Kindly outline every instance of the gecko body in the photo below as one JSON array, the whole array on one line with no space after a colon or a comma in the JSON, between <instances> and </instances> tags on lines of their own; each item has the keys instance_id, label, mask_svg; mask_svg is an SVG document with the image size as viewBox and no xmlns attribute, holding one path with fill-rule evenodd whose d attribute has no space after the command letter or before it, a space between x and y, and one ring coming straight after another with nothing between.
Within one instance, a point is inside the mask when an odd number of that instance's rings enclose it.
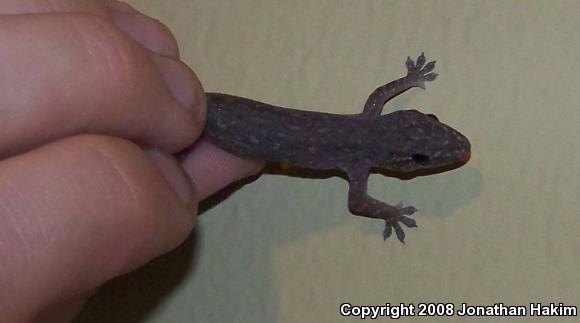
<instances>
[{"instance_id":1,"label":"gecko body","mask_svg":"<svg viewBox=\"0 0 580 323\"><path fill-rule=\"evenodd\" d=\"M467 162L470 156L470 144L467 138L457 131L439 121L435 116L414 110L402 110L380 115L384 104L394 97L414 87L425 88L425 82L433 81L438 74L432 73L436 62L425 63L425 58L422 53L415 62L408 57L406 64L408 75L377 88L369 97L361 114L343 115L308 111L279 107L236 96L208 92L208 115L204 136L220 148L239 156L257 158L272 162L282 162L301 167L320 170L340 170L345 172L349 179L348 208L355 215L385 220L384 239L388 238L394 229L399 240L403 243L405 234L399 222L408 227L416 227L415 221L407 216L417 211L413 206L390 205L370 197L367 193L367 180L371 169L379 169L402 175L428 171L436 172L457 167Z\"/></svg>"}]
</instances>

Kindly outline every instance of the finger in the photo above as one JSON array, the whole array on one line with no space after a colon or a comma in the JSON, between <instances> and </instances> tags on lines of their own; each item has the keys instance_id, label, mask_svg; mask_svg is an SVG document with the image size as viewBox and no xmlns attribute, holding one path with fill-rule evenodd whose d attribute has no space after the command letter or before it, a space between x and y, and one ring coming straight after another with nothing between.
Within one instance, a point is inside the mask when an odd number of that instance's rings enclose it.
<instances>
[{"instance_id":1,"label":"finger","mask_svg":"<svg viewBox=\"0 0 580 323\"><path fill-rule=\"evenodd\" d=\"M113 277L123 274L174 248L184 240L193 225L197 199L187 177L175 161L155 151L147 154L130 142L110 137L84 135L64 139L27 153L0 162L0 258L2 262L0 269L0 312L6 321L17 322L27 315L34 315L91 291Z\"/></svg>"},{"instance_id":2,"label":"finger","mask_svg":"<svg viewBox=\"0 0 580 323\"><path fill-rule=\"evenodd\" d=\"M159 21L141 13L128 4L120 1L112 0L54 0L50 1L44 0L5 0L0 3L0 13L5 14L22 14L66 12L89 13L98 15L102 17L111 17L117 26L146 48L161 55L179 59L179 52L177 42L174 36L166 26Z\"/></svg>"},{"instance_id":3,"label":"finger","mask_svg":"<svg viewBox=\"0 0 580 323\"><path fill-rule=\"evenodd\" d=\"M204 199L225 187L233 182L258 173L266 164L262 161L242 158L231 154L213 145L206 140L202 139L194 145L183 162L183 166L196 185L196 190L200 200Z\"/></svg>"},{"instance_id":4,"label":"finger","mask_svg":"<svg viewBox=\"0 0 580 323\"><path fill-rule=\"evenodd\" d=\"M4 0L0 2L0 12L3 14L20 14L43 13L66 12L82 12L96 14L100 15L104 17L107 15L104 0L23 0Z\"/></svg>"},{"instance_id":5,"label":"finger","mask_svg":"<svg viewBox=\"0 0 580 323\"><path fill-rule=\"evenodd\" d=\"M23 15L6 17L0 20L0 45L0 87L2 91L0 98L0 128L4 129L0 140L0 157L19 153L66 136L82 133L99 133L122 137L135 141L142 145L157 147L169 152L177 151L192 143L201 133L205 116L205 99L201 85L191 70L179 61L151 54L120 32L107 20L91 15L79 14L38 15Z\"/></svg>"},{"instance_id":6,"label":"finger","mask_svg":"<svg viewBox=\"0 0 580 323\"><path fill-rule=\"evenodd\" d=\"M72 322L73 320L78 314L82 309L88 300L88 296L78 296L71 300L64 301L52 306L42 310L40 313L36 314L34 318L30 320L26 320L25 322L30 323L59 323Z\"/></svg>"}]
</instances>

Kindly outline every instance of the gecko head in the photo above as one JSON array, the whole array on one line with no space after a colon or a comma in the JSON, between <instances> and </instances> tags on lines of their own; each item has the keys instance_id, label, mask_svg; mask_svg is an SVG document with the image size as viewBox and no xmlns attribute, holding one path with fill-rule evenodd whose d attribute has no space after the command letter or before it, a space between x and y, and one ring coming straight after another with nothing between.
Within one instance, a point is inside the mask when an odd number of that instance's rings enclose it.
<instances>
[{"instance_id":1,"label":"gecko head","mask_svg":"<svg viewBox=\"0 0 580 323\"><path fill-rule=\"evenodd\" d=\"M429 114L425 114L415 110L400 110L380 117L377 121L375 130L382 137L376 139L380 142L375 146L379 147L381 157L374 161L374 166L393 172L405 174L420 172L430 173L459 167L467 162L470 156L470 144L467 138L454 129L440 122L436 116Z\"/></svg>"}]
</instances>

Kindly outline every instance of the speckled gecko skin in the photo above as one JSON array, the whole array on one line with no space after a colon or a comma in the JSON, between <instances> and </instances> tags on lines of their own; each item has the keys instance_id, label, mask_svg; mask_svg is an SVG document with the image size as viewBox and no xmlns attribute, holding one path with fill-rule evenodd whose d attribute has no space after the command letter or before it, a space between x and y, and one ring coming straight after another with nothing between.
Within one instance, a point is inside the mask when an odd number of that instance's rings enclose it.
<instances>
[{"instance_id":1,"label":"speckled gecko skin","mask_svg":"<svg viewBox=\"0 0 580 323\"><path fill-rule=\"evenodd\" d=\"M236 155L257 158L273 162L284 162L296 166L319 170L337 169L345 172L349 179L348 207L351 213L360 216L382 219L386 222L383 236L386 241L394 229L399 241L404 242L405 234L399 222L408 227L417 227L416 222L407 216L417 211L413 206L390 205L370 197L367 193L367 180L371 169L380 169L399 174L411 174L425 170L436 172L457 167L467 162L470 156L470 144L467 138L457 131L439 121L435 116L414 110L403 110L381 115L382 108L387 101L414 87L425 88L425 82L433 81L438 74L432 73L436 62L425 63L425 57L422 53L415 62L408 57L406 63L407 75L378 88L370 94L362 113L351 115L343 115L305 111L274 106L244 98L224 94L208 93L208 116L204 135L217 146Z\"/></svg>"}]
</instances>

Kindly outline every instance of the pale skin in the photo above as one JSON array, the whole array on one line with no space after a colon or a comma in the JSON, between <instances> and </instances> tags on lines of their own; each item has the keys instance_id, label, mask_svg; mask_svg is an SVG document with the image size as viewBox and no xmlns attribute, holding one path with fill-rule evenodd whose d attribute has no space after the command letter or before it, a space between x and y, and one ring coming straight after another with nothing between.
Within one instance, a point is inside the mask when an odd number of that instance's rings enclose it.
<instances>
[{"instance_id":1,"label":"pale skin","mask_svg":"<svg viewBox=\"0 0 580 323\"><path fill-rule=\"evenodd\" d=\"M18 323L71 321L94 291L110 279L133 270L176 247L186 238L194 224L198 202L232 182L258 172L263 164L233 156L203 141L199 140L181 165L171 155L196 142L203 129L206 105L202 87L193 72L181 62L175 38L164 25L119 2L99 0L6 0L0 2L0 88L2 92L0 99L0 188L0 311L3 321Z\"/></svg>"}]
</instances>

